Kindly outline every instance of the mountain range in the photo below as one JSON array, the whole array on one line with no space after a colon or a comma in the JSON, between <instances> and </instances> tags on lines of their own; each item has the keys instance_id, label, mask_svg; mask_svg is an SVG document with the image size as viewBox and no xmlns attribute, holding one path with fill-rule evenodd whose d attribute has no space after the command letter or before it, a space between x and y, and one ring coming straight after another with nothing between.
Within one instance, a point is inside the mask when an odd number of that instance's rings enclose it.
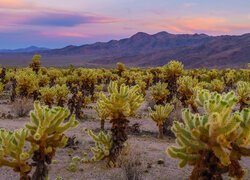
<instances>
[{"instance_id":1,"label":"mountain range","mask_svg":"<svg viewBox=\"0 0 250 180\"><path fill-rule=\"evenodd\" d=\"M122 62L131 67L142 67L161 66L173 59L182 61L187 68L191 68L206 67L210 68L245 67L250 61L250 33L236 36L237 35L231 35L211 36L204 34L171 34L167 32L161 32L151 35L143 32L139 32L129 38L118 40L112 40L108 42L99 42L92 44L77 46L72 45L59 49L52 49L40 48L32 46L28 48L13 50L0 50L0 63L4 66L26 66L30 63L32 56L36 53L42 54L42 64L45 66L67 66L71 65L89 67L114 67L117 62Z\"/></svg>"}]
</instances>

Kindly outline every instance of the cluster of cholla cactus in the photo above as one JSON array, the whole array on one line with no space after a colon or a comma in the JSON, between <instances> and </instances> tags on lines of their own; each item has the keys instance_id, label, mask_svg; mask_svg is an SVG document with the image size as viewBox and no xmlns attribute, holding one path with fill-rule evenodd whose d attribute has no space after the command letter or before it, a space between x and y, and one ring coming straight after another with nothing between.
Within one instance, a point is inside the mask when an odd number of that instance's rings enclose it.
<instances>
[{"instance_id":1,"label":"cluster of cholla cactus","mask_svg":"<svg viewBox=\"0 0 250 180\"><path fill-rule=\"evenodd\" d=\"M64 123L64 120L69 117L70 111L66 109L59 107L55 107L50 109L46 106L41 106L39 102L35 100L34 105L34 110L30 112L30 117L31 121L26 124L25 128L11 132L1 129L0 132L0 166L6 166L14 169L15 171L20 173L20 179L24 180L28 180L32 178L32 180L44 180L48 178L48 169L47 164L50 164L55 154L57 148L61 148L65 146L67 142L67 138L64 133L69 129L77 126L78 122L76 121L74 116L71 116L69 120ZM31 172L32 166L36 167L34 174L30 178L29 173ZM28 161L32 157L33 162L31 165ZM27 143L31 144L28 147Z\"/></svg>"},{"instance_id":2,"label":"cluster of cholla cactus","mask_svg":"<svg viewBox=\"0 0 250 180\"><path fill-rule=\"evenodd\" d=\"M159 82L157 83L153 86L150 87L151 95L153 100L157 105L164 104L164 103L167 99L167 98L170 93L168 89L168 83L163 83Z\"/></svg>"},{"instance_id":3,"label":"cluster of cholla cactus","mask_svg":"<svg viewBox=\"0 0 250 180\"><path fill-rule=\"evenodd\" d=\"M72 114L74 113L78 119L81 119L83 115L81 110L84 104L85 100L85 98L82 92L81 92L76 89L73 93L72 97L70 98L69 99L67 104L69 109L70 109L70 113Z\"/></svg>"},{"instance_id":4,"label":"cluster of cholla cactus","mask_svg":"<svg viewBox=\"0 0 250 180\"><path fill-rule=\"evenodd\" d=\"M183 74L184 70L184 66L181 62L173 60L166 64L167 65L163 66L163 70L164 74L163 73L164 79L166 79L168 83L168 87L170 92L170 97L174 97L175 93L176 95L177 87L177 81L178 77L179 77Z\"/></svg>"},{"instance_id":5,"label":"cluster of cholla cactus","mask_svg":"<svg viewBox=\"0 0 250 180\"><path fill-rule=\"evenodd\" d=\"M250 105L250 82L239 81L237 84L236 92L238 96L239 100L240 108L241 111L244 107L246 107Z\"/></svg>"},{"instance_id":6,"label":"cluster of cholla cactus","mask_svg":"<svg viewBox=\"0 0 250 180\"><path fill-rule=\"evenodd\" d=\"M64 84L62 85L56 85L55 87L56 91L56 95L55 100L56 98L57 106L65 107L64 106L64 105L66 102L68 98L69 92L70 94L68 87Z\"/></svg>"},{"instance_id":7,"label":"cluster of cholla cactus","mask_svg":"<svg viewBox=\"0 0 250 180\"><path fill-rule=\"evenodd\" d=\"M37 54L33 56L32 61L33 62L29 65L30 69L31 67L33 71L34 71L37 75L39 70L41 66L40 58L41 60L41 55Z\"/></svg>"},{"instance_id":8,"label":"cluster of cholla cactus","mask_svg":"<svg viewBox=\"0 0 250 180\"><path fill-rule=\"evenodd\" d=\"M98 100L98 104L100 108L108 113L108 118L110 118L110 123L112 123L111 131L112 133L112 145L110 149L109 158L109 162L114 165L115 165L118 156L122 150L126 141L128 137L127 136L126 129L128 125L129 121L127 117L134 115L135 111L139 108L141 104L144 100L142 95L139 92L139 87L137 86L130 87L122 84L119 88L117 82L110 82L108 89L108 95L103 94L105 93L100 93L100 97Z\"/></svg>"},{"instance_id":9,"label":"cluster of cholla cactus","mask_svg":"<svg viewBox=\"0 0 250 180\"><path fill-rule=\"evenodd\" d=\"M177 146L170 147L167 152L171 157L180 159L180 167L183 167L188 164L194 166L190 179L222 179L222 174L229 172L229 176L241 179L245 173L239 163L241 156L250 156L250 149L246 149L250 144L250 109L244 109L240 112L233 112L233 109L238 101L237 97L234 92L223 93L222 95L215 92L210 93L208 90L201 90L197 92L196 101L199 106L203 107L204 111L203 115L190 113L192 112L188 109L183 109L182 116L184 123L175 121L172 130L175 133Z\"/></svg>"},{"instance_id":10,"label":"cluster of cholla cactus","mask_svg":"<svg viewBox=\"0 0 250 180\"><path fill-rule=\"evenodd\" d=\"M53 107L52 106L54 103L56 94L56 90L54 86L53 87L49 87L48 86L40 88L39 93L41 94L41 98L45 104L49 106L49 107Z\"/></svg>"},{"instance_id":11,"label":"cluster of cholla cactus","mask_svg":"<svg viewBox=\"0 0 250 180\"><path fill-rule=\"evenodd\" d=\"M170 114L173 110L174 106L169 104L169 103L164 106L162 105L155 105L154 108L156 110L151 110L153 109L149 108L150 117L151 117L153 121L155 121L157 125L159 130L159 134L158 136L159 138L163 138L163 125L165 121L166 121Z\"/></svg>"},{"instance_id":12,"label":"cluster of cholla cactus","mask_svg":"<svg viewBox=\"0 0 250 180\"><path fill-rule=\"evenodd\" d=\"M222 93L224 89L224 82L218 79L215 79L211 81L211 91L215 91L219 93Z\"/></svg>"},{"instance_id":13,"label":"cluster of cholla cactus","mask_svg":"<svg viewBox=\"0 0 250 180\"><path fill-rule=\"evenodd\" d=\"M38 86L37 77L35 73L29 69L25 69L27 70L23 70L17 71L17 72L15 76L16 82L16 89L15 89L18 95L20 95L22 97L29 97L33 95L38 90Z\"/></svg>"},{"instance_id":14,"label":"cluster of cholla cactus","mask_svg":"<svg viewBox=\"0 0 250 180\"><path fill-rule=\"evenodd\" d=\"M196 92L198 88L198 80L189 76L183 76L179 78L178 77L177 83L178 87L177 91L178 93L178 97L182 103L182 105L187 109L189 104L195 113L196 112L198 111L196 106L195 101Z\"/></svg>"}]
</instances>

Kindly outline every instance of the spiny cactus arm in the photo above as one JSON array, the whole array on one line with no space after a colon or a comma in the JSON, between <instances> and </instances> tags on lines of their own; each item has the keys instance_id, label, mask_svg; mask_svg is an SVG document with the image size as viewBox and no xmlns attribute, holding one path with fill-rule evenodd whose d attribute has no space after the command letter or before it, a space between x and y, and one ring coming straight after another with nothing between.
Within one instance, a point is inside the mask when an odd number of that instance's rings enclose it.
<instances>
[{"instance_id":1,"label":"spiny cactus arm","mask_svg":"<svg viewBox=\"0 0 250 180\"><path fill-rule=\"evenodd\" d=\"M188 164L192 164L196 162L200 157L200 155L198 154L187 154L187 150L188 149L184 148L171 147L167 149L167 153L170 157L175 158L177 158L181 160L179 164L180 169L181 168Z\"/></svg>"},{"instance_id":2,"label":"spiny cactus arm","mask_svg":"<svg viewBox=\"0 0 250 180\"><path fill-rule=\"evenodd\" d=\"M93 133L93 131L88 129L86 130L88 134L95 142L95 147L92 147L91 150L92 154L93 152L93 157L89 160L85 160L85 162L99 161L104 159L105 158L109 156L109 154L112 144L112 139L111 134L107 134L102 131L97 134Z\"/></svg>"},{"instance_id":3,"label":"spiny cactus arm","mask_svg":"<svg viewBox=\"0 0 250 180\"><path fill-rule=\"evenodd\" d=\"M174 107L172 106L174 105L166 104L165 106L159 105L155 105L154 107L155 111L154 111L150 108L148 108L150 115L151 118L159 125L163 125L164 121L166 121L169 115L172 111Z\"/></svg>"},{"instance_id":4,"label":"spiny cactus arm","mask_svg":"<svg viewBox=\"0 0 250 180\"><path fill-rule=\"evenodd\" d=\"M240 125L242 130L240 134L237 138L236 140L236 144L241 147L247 147L250 143L250 109L248 108L243 109L240 113L241 121L241 125Z\"/></svg>"},{"instance_id":5,"label":"spiny cactus arm","mask_svg":"<svg viewBox=\"0 0 250 180\"><path fill-rule=\"evenodd\" d=\"M65 123L62 122L68 117L70 113L68 109L57 107L50 109L46 106L42 107L38 101L34 101L34 111L31 111L30 116L31 114L31 120L30 124L25 125L30 131L31 136L34 140L38 141L44 136L48 137L54 134L57 135L62 133L70 128L74 128L78 125L78 121L76 121L74 116L71 116L69 121Z\"/></svg>"},{"instance_id":6,"label":"spiny cactus arm","mask_svg":"<svg viewBox=\"0 0 250 180\"><path fill-rule=\"evenodd\" d=\"M31 170L31 168L28 164L27 161L30 157L32 153L31 151L26 151L24 150L25 142L27 135L27 130L25 129L16 130L12 132L7 131L1 128L0 133L0 167L3 166L7 166L12 168L16 171L20 172L20 176L23 177L27 175Z\"/></svg>"},{"instance_id":7,"label":"spiny cactus arm","mask_svg":"<svg viewBox=\"0 0 250 180\"><path fill-rule=\"evenodd\" d=\"M250 104L250 84L249 82L239 81L237 84L237 86L236 91L239 98L239 101L248 105Z\"/></svg>"},{"instance_id":8,"label":"spiny cactus arm","mask_svg":"<svg viewBox=\"0 0 250 180\"><path fill-rule=\"evenodd\" d=\"M223 165L228 166L230 163L231 165L230 157L230 153L227 153L222 147L218 146L213 146L212 149L215 155L219 160L220 158L220 161Z\"/></svg>"}]
</instances>

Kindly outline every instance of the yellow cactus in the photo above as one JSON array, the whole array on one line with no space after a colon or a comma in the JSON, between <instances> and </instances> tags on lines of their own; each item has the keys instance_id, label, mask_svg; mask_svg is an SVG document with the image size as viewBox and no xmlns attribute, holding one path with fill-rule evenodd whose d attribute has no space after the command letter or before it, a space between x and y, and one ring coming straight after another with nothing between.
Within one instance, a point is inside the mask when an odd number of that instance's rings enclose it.
<instances>
[{"instance_id":1,"label":"yellow cactus","mask_svg":"<svg viewBox=\"0 0 250 180\"><path fill-rule=\"evenodd\" d=\"M168 89L167 90L168 85L169 84L165 83L158 82L158 83L151 87L150 86L150 90L152 98L156 104L162 104L166 101L168 96L170 93Z\"/></svg>"},{"instance_id":2,"label":"yellow cactus","mask_svg":"<svg viewBox=\"0 0 250 180\"><path fill-rule=\"evenodd\" d=\"M34 150L34 154L32 159L37 163L37 168L33 176L34 177L41 177L41 167L42 169L42 174L47 175L48 171L45 163L50 164L53 157L57 148L61 148L65 146L67 142L67 138L64 133L69 129L76 127L78 125L78 121L75 120L75 116L71 116L68 121L64 123L64 121L70 114L69 110L65 108L57 107L50 109L46 106L41 106L39 102L35 100L34 105L34 110L30 112L30 123L26 124L26 126L28 133L27 141L29 141Z\"/></svg>"},{"instance_id":3,"label":"yellow cactus","mask_svg":"<svg viewBox=\"0 0 250 180\"><path fill-rule=\"evenodd\" d=\"M56 85L55 88L55 92L56 90L55 94L55 98L58 106L59 106L63 107L65 102L67 101L69 93L70 93L69 90L65 84L63 85Z\"/></svg>"},{"instance_id":4,"label":"yellow cactus","mask_svg":"<svg viewBox=\"0 0 250 180\"><path fill-rule=\"evenodd\" d=\"M41 95L41 99L45 102L44 103L50 107L54 104L55 99L57 91L55 87L51 87L45 86L47 87L42 87L39 91Z\"/></svg>"},{"instance_id":5,"label":"yellow cactus","mask_svg":"<svg viewBox=\"0 0 250 180\"><path fill-rule=\"evenodd\" d=\"M41 55L37 54L35 55L34 55L32 59L32 63L29 65L35 73L39 73L38 72L41 66L40 58L41 60Z\"/></svg>"},{"instance_id":6,"label":"yellow cactus","mask_svg":"<svg viewBox=\"0 0 250 180\"><path fill-rule=\"evenodd\" d=\"M34 92L38 90L38 87L37 76L34 72L29 69L25 69L27 70L21 70L17 72L15 77L17 82L17 86L16 88L17 94L18 94L23 97L27 97L31 96Z\"/></svg>"},{"instance_id":7,"label":"yellow cactus","mask_svg":"<svg viewBox=\"0 0 250 180\"><path fill-rule=\"evenodd\" d=\"M95 147L92 147L91 150L92 154L93 152L93 157L89 160L82 160L85 162L93 162L102 160L108 157L110 153L110 150L112 146L112 138L111 134L107 133L105 133L102 131L97 134L96 134L91 130L87 130L88 135L93 139L95 143Z\"/></svg>"},{"instance_id":8,"label":"yellow cactus","mask_svg":"<svg viewBox=\"0 0 250 180\"><path fill-rule=\"evenodd\" d=\"M108 114L108 116L111 120L112 126L111 130L112 134L112 146L110 150L110 153L109 158L112 163L115 163L117 158L121 151L124 145L124 143L127 139L126 128L129 121L126 118L135 114L135 111L139 108L141 104L144 100L142 95L140 94L139 93L139 87L137 86L129 87L124 84L122 84L118 89L118 85L117 82L111 82L108 88L108 93L110 94L106 96L104 93L101 93L97 103L102 110L100 111L106 111Z\"/></svg>"},{"instance_id":9,"label":"yellow cactus","mask_svg":"<svg viewBox=\"0 0 250 180\"><path fill-rule=\"evenodd\" d=\"M198 87L198 80L193 78L189 76L181 76L177 81L178 88L177 91L180 99L184 107L187 108L189 104L190 104L194 111L197 112L197 108L195 104L194 99L196 94L196 90Z\"/></svg>"},{"instance_id":10,"label":"yellow cactus","mask_svg":"<svg viewBox=\"0 0 250 180\"><path fill-rule=\"evenodd\" d=\"M173 110L174 106L169 104L164 105L166 106L160 105L155 105L154 108L156 110L151 110L153 109L149 108L150 117L151 117L153 121L155 121L159 129L159 138L163 138L163 125L165 121L166 121L169 116L169 115Z\"/></svg>"},{"instance_id":11,"label":"yellow cactus","mask_svg":"<svg viewBox=\"0 0 250 180\"><path fill-rule=\"evenodd\" d=\"M219 93L222 93L224 89L224 82L218 79L213 79L215 80L211 81L211 91L215 91Z\"/></svg>"},{"instance_id":12,"label":"yellow cactus","mask_svg":"<svg viewBox=\"0 0 250 180\"><path fill-rule=\"evenodd\" d=\"M12 132L7 131L3 129L0 129L0 167L2 166L6 166L11 168L15 171L20 173L20 179L29 179L28 175L31 170L31 166L28 164L28 160L32 154L32 151L25 151L25 146L27 145L26 140L26 139L28 135L28 131L25 129L16 130Z\"/></svg>"},{"instance_id":13,"label":"yellow cactus","mask_svg":"<svg viewBox=\"0 0 250 180\"><path fill-rule=\"evenodd\" d=\"M245 107L250 105L250 84L249 82L239 81L237 84L237 86L236 91L239 99L240 107L241 110Z\"/></svg>"},{"instance_id":14,"label":"yellow cactus","mask_svg":"<svg viewBox=\"0 0 250 180\"><path fill-rule=\"evenodd\" d=\"M237 103L237 98L234 92L230 92L226 94L221 95L215 92L211 93L206 90L198 90L196 100L197 104L204 108L205 115L196 114L192 114L189 109L184 109L182 112L182 117L185 124L175 121L172 129L177 138L176 141L179 147L170 147L167 152L171 157L181 159L180 166L182 167L187 164L194 165L195 167L190 178L193 179L198 179L203 177L203 171L206 171L207 176L211 177L221 177L222 173L221 168L226 168L230 175L241 179L243 170L242 170L240 165L235 169L234 165L239 162L237 158L232 159L235 146L239 149L243 144L245 148L248 143L249 146L249 128L250 116L249 109L245 109L242 113L237 112L233 113L233 109ZM209 168L213 166L213 170ZM234 145L238 143L238 145ZM230 171L234 170L234 172Z\"/></svg>"}]
</instances>

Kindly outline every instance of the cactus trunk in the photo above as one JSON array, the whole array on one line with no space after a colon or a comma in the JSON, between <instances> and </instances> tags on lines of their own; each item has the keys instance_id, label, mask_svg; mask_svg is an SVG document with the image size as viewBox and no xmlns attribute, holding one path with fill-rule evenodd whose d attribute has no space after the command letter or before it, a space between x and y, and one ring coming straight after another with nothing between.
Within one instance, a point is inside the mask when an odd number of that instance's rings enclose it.
<instances>
[{"instance_id":1,"label":"cactus trunk","mask_svg":"<svg viewBox=\"0 0 250 180\"><path fill-rule=\"evenodd\" d=\"M46 179L48 176L48 168L46 164L46 162L49 162L49 160L50 159L46 158L45 154L40 151L36 151L34 154L33 158L32 158L35 162L36 169L35 170L34 174L32 176L32 180L46 180Z\"/></svg>"},{"instance_id":2,"label":"cactus trunk","mask_svg":"<svg viewBox=\"0 0 250 180\"><path fill-rule=\"evenodd\" d=\"M122 118L120 119L115 119L111 120L112 126L111 130L112 134L112 146L110 150L109 160L114 164L116 163L117 158L121 152L124 146L124 144L128 138L126 131L129 121L126 119Z\"/></svg>"},{"instance_id":3,"label":"cactus trunk","mask_svg":"<svg viewBox=\"0 0 250 180\"><path fill-rule=\"evenodd\" d=\"M105 120L103 119L101 119L101 130L104 130Z\"/></svg>"},{"instance_id":4,"label":"cactus trunk","mask_svg":"<svg viewBox=\"0 0 250 180\"><path fill-rule=\"evenodd\" d=\"M195 180L199 179L206 180L221 180L223 179L222 176L223 173L227 172L228 169L221 164L219 159L215 156L213 152L208 150L205 150L200 153L201 155L199 162L197 162L194 168L190 177L188 178L191 180Z\"/></svg>"},{"instance_id":5,"label":"cactus trunk","mask_svg":"<svg viewBox=\"0 0 250 180\"><path fill-rule=\"evenodd\" d=\"M160 124L158 125L159 133L158 137L161 139L163 138L163 124Z\"/></svg>"}]
</instances>

